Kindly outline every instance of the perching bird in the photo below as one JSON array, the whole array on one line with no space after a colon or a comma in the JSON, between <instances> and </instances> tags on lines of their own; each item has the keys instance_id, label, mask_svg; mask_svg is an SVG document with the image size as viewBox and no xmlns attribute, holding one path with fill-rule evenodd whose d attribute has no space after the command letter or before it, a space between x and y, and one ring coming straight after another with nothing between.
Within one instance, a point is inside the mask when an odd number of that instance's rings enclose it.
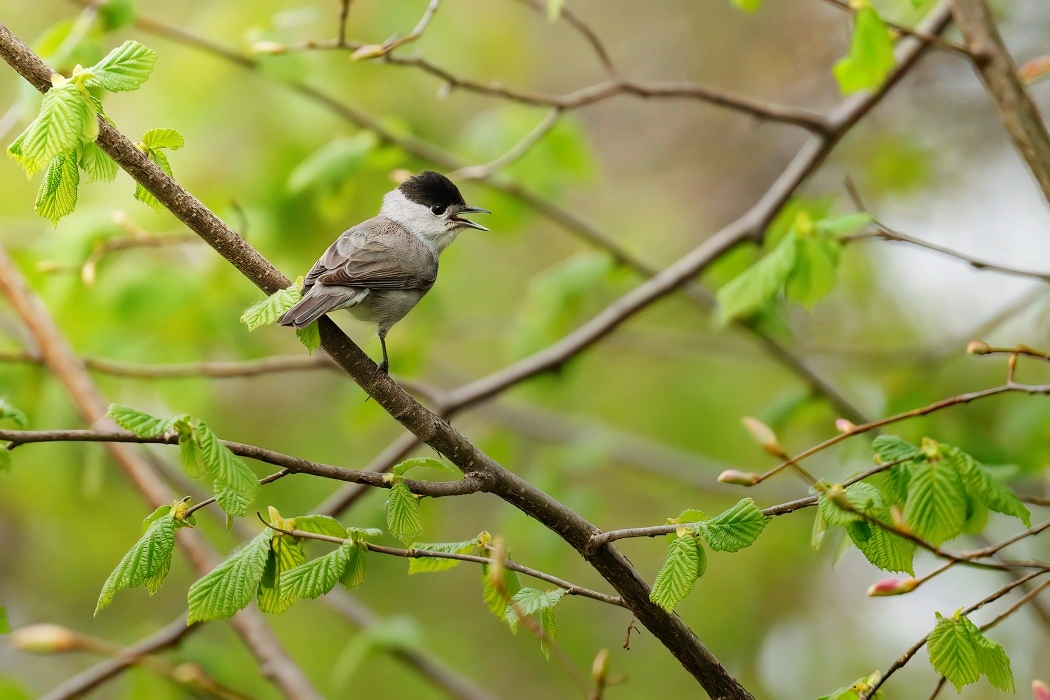
<instances>
[{"instance_id":1,"label":"perching bird","mask_svg":"<svg viewBox=\"0 0 1050 700\"><path fill-rule=\"evenodd\" d=\"M469 213L492 213L487 210L467 205L456 185L446 177L433 171L423 171L401 183L396 189L386 194L379 215L348 229L329 247L305 277L301 300L278 319L280 325L303 328L332 310L346 309L357 319L376 323L384 357L378 368L386 373L389 367L385 337L392 326L404 317L432 287L437 277L439 255L457 236L463 228L488 229L459 215Z\"/></svg>"}]
</instances>

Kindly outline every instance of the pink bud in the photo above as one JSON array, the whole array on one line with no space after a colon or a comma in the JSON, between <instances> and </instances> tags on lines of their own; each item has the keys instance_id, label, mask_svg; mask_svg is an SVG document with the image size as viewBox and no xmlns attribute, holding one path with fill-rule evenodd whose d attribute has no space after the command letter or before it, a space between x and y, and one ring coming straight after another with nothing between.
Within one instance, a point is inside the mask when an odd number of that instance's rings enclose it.
<instances>
[{"instance_id":1,"label":"pink bud","mask_svg":"<svg viewBox=\"0 0 1050 700\"><path fill-rule=\"evenodd\" d=\"M888 578L878 581L867 589L867 596L872 597L882 597L899 595L911 592L917 587L919 582L915 578L903 579Z\"/></svg>"},{"instance_id":2,"label":"pink bud","mask_svg":"<svg viewBox=\"0 0 1050 700\"><path fill-rule=\"evenodd\" d=\"M1018 71L1018 75L1021 81L1026 85L1031 85L1040 80L1050 77L1050 56L1043 56L1031 60L1022 65Z\"/></svg>"},{"instance_id":3,"label":"pink bud","mask_svg":"<svg viewBox=\"0 0 1050 700\"><path fill-rule=\"evenodd\" d=\"M1034 680L1032 683L1033 700L1050 700L1050 685L1043 681L1039 680Z\"/></svg>"},{"instance_id":4,"label":"pink bud","mask_svg":"<svg viewBox=\"0 0 1050 700\"><path fill-rule=\"evenodd\" d=\"M759 482L759 475L752 473L748 473L733 469L723 471L718 477L717 482L746 486L752 486Z\"/></svg>"},{"instance_id":5,"label":"pink bud","mask_svg":"<svg viewBox=\"0 0 1050 700\"><path fill-rule=\"evenodd\" d=\"M775 434L771 428L761 421L755 418L747 416L742 418L742 422L745 427L758 444L766 451L774 455L779 456L783 455L783 450L780 445Z\"/></svg>"},{"instance_id":6,"label":"pink bud","mask_svg":"<svg viewBox=\"0 0 1050 700\"><path fill-rule=\"evenodd\" d=\"M844 418L836 419L835 424L836 429L843 433L850 433L856 429L856 425L850 421Z\"/></svg>"}]
</instances>

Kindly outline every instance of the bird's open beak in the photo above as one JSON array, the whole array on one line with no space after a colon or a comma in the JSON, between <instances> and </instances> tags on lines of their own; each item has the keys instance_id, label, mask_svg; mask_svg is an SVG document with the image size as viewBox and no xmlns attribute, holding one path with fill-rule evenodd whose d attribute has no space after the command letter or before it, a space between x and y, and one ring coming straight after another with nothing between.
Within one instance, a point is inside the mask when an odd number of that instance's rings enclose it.
<instances>
[{"instance_id":1,"label":"bird's open beak","mask_svg":"<svg viewBox=\"0 0 1050 700\"><path fill-rule=\"evenodd\" d=\"M490 211L482 208L469 206L465 206L449 218L462 226L469 227L483 231L489 231L489 229L481 225L467 219L460 218L460 214L471 213L476 213L491 214Z\"/></svg>"}]
</instances>

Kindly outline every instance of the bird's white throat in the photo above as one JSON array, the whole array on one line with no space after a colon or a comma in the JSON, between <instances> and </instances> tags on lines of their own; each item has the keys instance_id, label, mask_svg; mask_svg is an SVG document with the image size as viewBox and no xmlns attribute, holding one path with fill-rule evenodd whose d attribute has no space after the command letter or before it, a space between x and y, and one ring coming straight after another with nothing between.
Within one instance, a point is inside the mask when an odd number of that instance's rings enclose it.
<instances>
[{"instance_id":1,"label":"bird's white throat","mask_svg":"<svg viewBox=\"0 0 1050 700\"><path fill-rule=\"evenodd\" d=\"M423 240L436 254L440 254L458 235L460 228L443 216L435 215L427 206L408 200L400 190L395 189L385 195L380 215L389 219L405 227L409 232Z\"/></svg>"}]
</instances>

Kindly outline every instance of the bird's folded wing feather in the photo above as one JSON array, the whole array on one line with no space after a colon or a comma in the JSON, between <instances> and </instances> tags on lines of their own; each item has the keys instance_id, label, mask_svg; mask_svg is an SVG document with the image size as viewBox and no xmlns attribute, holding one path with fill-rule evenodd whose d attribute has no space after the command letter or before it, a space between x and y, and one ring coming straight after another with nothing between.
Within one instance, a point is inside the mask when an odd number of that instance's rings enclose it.
<instances>
[{"instance_id":1,"label":"bird's folded wing feather","mask_svg":"<svg viewBox=\"0 0 1050 700\"><path fill-rule=\"evenodd\" d=\"M304 289L314 285L360 287L374 289L416 289L427 290L433 285L437 275L437 259L429 248L399 225L387 219L378 217L351 228L336 240L315 264L304 280Z\"/></svg>"}]
</instances>

